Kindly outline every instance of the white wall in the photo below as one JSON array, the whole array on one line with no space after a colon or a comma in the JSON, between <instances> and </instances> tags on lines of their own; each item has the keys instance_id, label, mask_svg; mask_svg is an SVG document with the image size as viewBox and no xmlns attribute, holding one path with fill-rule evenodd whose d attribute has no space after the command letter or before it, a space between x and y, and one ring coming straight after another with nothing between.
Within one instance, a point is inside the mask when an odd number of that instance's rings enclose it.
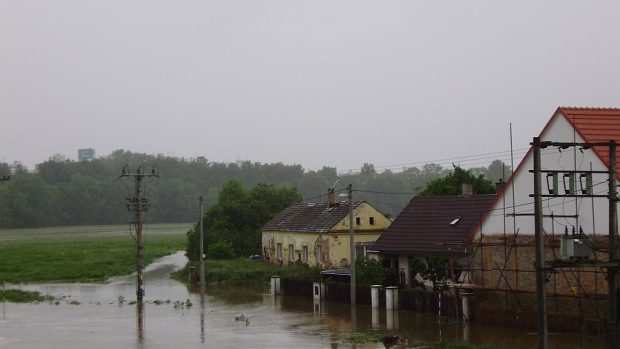
<instances>
[{"instance_id":1,"label":"white wall","mask_svg":"<svg viewBox=\"0 0 620 349\"><path fill-rule=\"evenodd\" d=\"M529 172L533 167L533 154L530 152L514 177L513 181L509 183L503 197L499 198L490 214L484 222L477 233L478 238L481 232L485 235L500 235L504 233L513 234L515 225L519 235L534 235L534 216L513 217L507 216L504 221L504 206L507 214L513 213L513 189L514 191L514 204L516 213L534 213L534 198L528 196L533 193L533 174ZM573 231L572 226L579 224L586 234L608 234L608 200L604 198L559 198L543 198L543 214L568 215L575 215L577 211L579 215L578 221L572 218L543 218L544 228L549 235L555 228L555 234L562 234L565 226L569 226L569 232ZM586 150L582 152L573 148L565 149L560 152L557 148L546 148L541 151L541 159L542 169L590 170L590 166L595 170L608 170L593 150ZM578 134L574 135L573 128L563 115L556 115L552 120L548 128L541 137L541 141L568 142L585 142ZM607 174L595 174L593 178L594 194L608 194ZM543 194L548 194L546 181L546 177L543 173L541 180ZM563 188L561 175L559 188ZM579 182L576 190L580 189Z\"/></svg>"}]
</instances>

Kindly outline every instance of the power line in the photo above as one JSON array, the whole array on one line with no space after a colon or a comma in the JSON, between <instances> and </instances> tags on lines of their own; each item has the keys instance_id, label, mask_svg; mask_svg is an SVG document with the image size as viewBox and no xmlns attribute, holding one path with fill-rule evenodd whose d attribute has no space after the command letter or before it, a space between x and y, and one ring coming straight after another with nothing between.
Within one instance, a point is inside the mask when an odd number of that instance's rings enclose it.
<instances>
[{"instance_id":1,"label":"power line","mask_svg":"<svg viewBox=\"0 0 620 349\"><path fill-rule=\"evenodd\" d=\"M469 155L458 157L434 159L435 160L416 161L405 163L386 165L374 166L375 169L384 170L396 168L411 167L429 164L448 164L458 162L462 163L467 162L471 165L477 164L476 161L488 159L489 160L508 160L511 152L507 150L505 151L501 151L488 153ZM526 154L529 148L522 148L514 150L520 155ZM342 174L355 173L359 173L360 169L349 169L342 172ZM477 162L480 163L487 163L485 162Z\"/></svg>"}]
</instances>

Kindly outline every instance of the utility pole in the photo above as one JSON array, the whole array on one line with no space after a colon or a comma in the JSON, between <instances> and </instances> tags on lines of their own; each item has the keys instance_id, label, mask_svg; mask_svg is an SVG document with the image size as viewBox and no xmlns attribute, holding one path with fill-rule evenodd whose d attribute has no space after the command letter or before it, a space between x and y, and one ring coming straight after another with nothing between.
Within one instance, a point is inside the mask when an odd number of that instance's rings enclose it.
<instances>
[{"instance_id":1,"label":"utility pole","mask_svg":"<svg viewBox=\"0 0 620 349\"><path fill-rule=\"evenodd\" d=\"M349 223L350 245L350 290L351 306L356 306L356 270L355 266L356 262L356 257L355 242L353 220L353 209L352 184L349 184L348 187L349 212Z\"/></svg>"},{"instance_id":2,"label":"utility pole","mask_svg":"<svg viewBox=\"0 0 620 349\"><path fill-rule=\"evenodd\" d=\"M532 143L534 159L534 191L534 204L536 251L536 274L538 309L539 348L547 348L547 325L545 291L544 285L546 271L561 268L567 268L600 266L607 269L608 295L608 310L609 348L620 348L620 342L618 286L619 250L618 236L617 187L616 174L617 168L616 141L586 143L541 141L537 136ZM563 257L574 258L586 257L585 260L578 260L566 261L565 259L545 262L544 249L544 233L542 223L542 202L542 198L573 197L576 201L580 198L606 198L609 203L609 238L608 261L603 263L589 261L587 256L581 256L573 251ZM596 147L609 147L609 167L605 170L578 170L576 164L574 170L561 170L541 169L541 148L551 147L562 149L580 146L582 151ZM607 175L609 188L607 194L597 194L592 191L592 178L594 174ZM541 183L541 176L544 172L546 175L549 194L542 194ZM558 177L563 174L563 178L569 178L568 187L564 179L564 189L558 184ZM567 215L566 218L573 217L578 223L579 215L577 211L574 216ZM581 181L580 177L585 177L585 187ZM577 182L581 188L577 190ZM553 184L548 181L552 178ZM552 218L559 215L551 215Z\"/></svg>"},{"instance_id":3,"label":"utility pole","mask_svg":"<svg viewBox=\"0 0 620 349\"><path fill-rule=\"evenodd\" d=\"M618 284L617 277L618 270L616 265L610 265L618 262L618 245L617 237L618 231L617 208L618 199L617 199L616 176L616 151L617 145L615 140L610 140L609 145L609 254L608 283L609 305L609 348L618 348L619 342L618 335L619 331L618 326L618 297L617 288Z\"/></svg>"},{"instance_id":4,"label":"utility pole","mask_svg":"<svg viewBox=\"0 0 620 349\"><path fill-rule=\"evenodd\" d=\"M545 264L544 237L543 224L542 203L541 172L541 146L539 137L533 137L533 152L534 168L533 172L534 176L534 200L535 222L535 235L536 277L537 313L538 349L548 349L547 314L545 286Z\"/></svg>"},{"instance_id":5,"label":"utility pole","mask_svg":"<svg viewBox=\"0 0 620 349\"><path fill-rule=\"evenodd\" d=\"M201 195L199 198L199 206L200 216L199 223L200 245L200 282L201 290L205 287L205 266L204 243L203 220L203 198Z\"/></svg>"},{"instance_id":6,"label":"utility pole","mask_svg":"<svg viewBox=\"0 0 620 349\"><path fill-rule=\"evenodd\" d=\"M143 165L139 166L135 173L130 173L128 165L123 168L121 177L133 177L135 181L135 196L131 197L126 197L128 209L135 211L136 239L136 258L137 280L137 285L136 292L138 305L142 304L144 295L144 288L143 271L144 267L143 260L144 255L143 248L143 238L142 234L143 226L143 212L148 209L147 199L143 197L141 182L146 177L159 177L157 167L153 167L150 174L144 174Z\"/></svg>"}]
</instances>

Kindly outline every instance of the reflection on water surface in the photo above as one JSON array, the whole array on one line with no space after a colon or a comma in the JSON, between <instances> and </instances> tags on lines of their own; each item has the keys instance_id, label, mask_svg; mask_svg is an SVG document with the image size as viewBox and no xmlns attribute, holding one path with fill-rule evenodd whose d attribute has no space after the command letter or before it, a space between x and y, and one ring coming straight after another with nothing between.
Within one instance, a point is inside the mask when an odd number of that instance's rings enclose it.
<instances>
[{"instance_id":1,"label":"reflection on water surface","mask_svg":"<svg viewBox=\"0 0 620 349\"><path fill-rule=\"evenodd\" d=\"M135 299L135 278L131 276L114 278L105 284L57 284L23 285L18 287L72 300L77 302L64 301L59 304L22 304L4 303L0 319L0 348L146 348L292 348L386 348L382 343L350 344L344 338L352 332L374 330L410 338L414 342L445 340L461 341L464 337L477 344L489 343L508 348L531 348L536 346L536 336L521 330L500 327L471 325L464 328L462 324L442 322L433 316L408 312L388 312L384 309L373 312L370 307L359 306L353 310L346 304L315 302L311 299L287 296L272 297L264 287L206 287L206 295L168 278L169 274L185 265L184 253L180 252L158 260L145 269L146 296L143 309L129 302ZM603 348L600 340L563 334L550 336L550 348Z\"/></svg>"}]
</instances>

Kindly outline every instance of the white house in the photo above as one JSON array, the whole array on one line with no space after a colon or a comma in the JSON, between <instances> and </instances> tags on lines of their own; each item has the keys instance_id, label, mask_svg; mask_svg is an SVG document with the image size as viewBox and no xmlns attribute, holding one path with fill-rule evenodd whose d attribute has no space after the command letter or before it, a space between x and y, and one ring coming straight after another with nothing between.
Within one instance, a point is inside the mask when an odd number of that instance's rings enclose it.
<instances>
[{"instance_id":1,"label":"white house","mask_svg":"<svg viewBox=\"0 0 620 349\"><path fill-rule=\"evenodd\" d=\"M483 235L495 235L512 234L516 232L521 236L534 235L534 220L532 216L505 217L504 209L510 214L525 214L534 212L533 198L529 196L533 191L533 154L531 148L505 186L505 190L499 195L492 209L479 227L475 238L479 238ZM620 109L602 108L569 108L559 107L540 134L541 141L564 142L605 142L612 140L620 141ZM574 198L559 197L543 199L543 215L576 215L578 218L544 218L544 229L547 234L562 234L565 226L572 232L572 226L581 226L586 234L608 235L608 199ZM541 150L541 163L543 169L588 171L608 171L608 148L600 147L589 149L574 147L563 149L556 147L549 147ZM605 195L608 191L608 174L594 174L593 179L593 193ZM554 179L542 176L543 194L548 194L547 182L551 188ZM558 178L560 189L564 191L564 183L569 184L569 179ZM577 178L576 189L581 190L581 184L585 185L585 178ZM620 169L620 162L616 167Z\"/></svg>"},{"instance_id":2,"label":"white house","mask_svg":"<svg viewBox=\"0 0 620 349\"><path fill-rule=\"evenodd\" d=\"M535 326L535 299L534 198L530 196L534 192L533 153L531 148L497 196L495 201L469 237L472 253L461 279L466 288L476 290L476 316L497 322L515 322ZM549 328L568 330L581 330L581 326L589 322L588 327L597 326L604 328L607 315L606 302L607 293L606 270L598 267L574 267L570 266L547 273L546 290L548 297ZM561 238L566 231L570 234L582 230L589 238L587 243L601 251L590 253L590 260L605 261L608 235L608 220L609 200L605 198L559 196L543 198L543 225L545 236L545 254L547 262L562 260L560 253ZM587 190L590 182L593 194L608 195L609 173L593 173L591 180L579 174L589 171L609 171L609 147L586 148L573 146L562 148L549 146L541 150L541 170L558 170L557 180L545 173L541 174L542 194L550 194L554 188L561 196L573 188L578 191ZM539 135L541 141L576 143L601 143L613 140L620 142L620 108L573 108L559 107ZM570 171L578 171L571 182ZM615 176L617 184L620 173L617 169ZM620 169L618 160L615 168Z\"/></svg>"}]
</instances>

